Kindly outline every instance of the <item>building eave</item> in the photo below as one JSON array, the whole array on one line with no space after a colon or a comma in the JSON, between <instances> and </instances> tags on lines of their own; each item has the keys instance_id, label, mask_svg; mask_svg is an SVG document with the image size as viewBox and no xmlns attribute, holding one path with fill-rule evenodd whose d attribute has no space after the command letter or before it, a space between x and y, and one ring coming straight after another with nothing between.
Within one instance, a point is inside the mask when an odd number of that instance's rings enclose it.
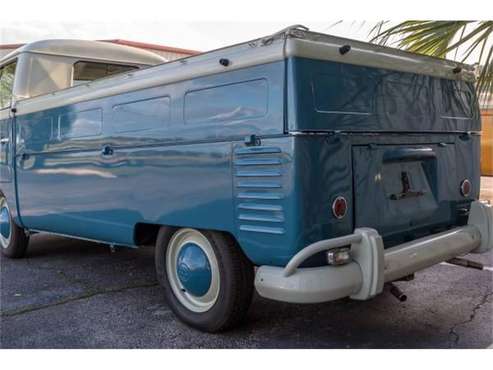
<instances>
[{"instance_id":1,"label":"building eave","mask_svg":"<svg viewBox=\"0 0 493 370\"><path fill-rule=\"evenodd\" d=\"M123 45L130 46L140 48L155 50L165 52L177 53L178 54L196 55L202 53L199 51L193 50L166 46L148 43L133 41L121 39L106 39L101 41L108 42Z\"/></svg>"}]
</instances>

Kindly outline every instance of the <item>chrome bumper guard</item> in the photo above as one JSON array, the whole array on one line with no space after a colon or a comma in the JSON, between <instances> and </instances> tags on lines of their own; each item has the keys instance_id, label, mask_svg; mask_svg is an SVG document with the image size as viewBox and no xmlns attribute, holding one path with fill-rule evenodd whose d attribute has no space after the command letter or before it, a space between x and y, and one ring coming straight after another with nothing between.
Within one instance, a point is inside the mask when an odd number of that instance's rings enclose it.
<instances>
[{"instance_id":1,"label":"chrome bumper guard","mask_svg":"<svg viewBox=\"0 0 493 370\"><path fill-rule=\"evenodd\" d=\"M255 286L259 294L263 297L281 301L296 303L314 303L330 301L349 296L353 299L364 300L371 298L382 292L384 283L393 281L457 256L469 253L483 253L493 249L493 207L486 203L475 201L471 204L469 219L467 225L405 243L385 250L382 239L376 230L368 228L355 229L354 234L320 241L307 246L295 255L285 267L262 266L257 269L255 280ZM310 268L298 268L306 259L318 253L347 245L351 246L350 252L353 262L340 266L326 266Z\"/></svg>"}]
</instances>

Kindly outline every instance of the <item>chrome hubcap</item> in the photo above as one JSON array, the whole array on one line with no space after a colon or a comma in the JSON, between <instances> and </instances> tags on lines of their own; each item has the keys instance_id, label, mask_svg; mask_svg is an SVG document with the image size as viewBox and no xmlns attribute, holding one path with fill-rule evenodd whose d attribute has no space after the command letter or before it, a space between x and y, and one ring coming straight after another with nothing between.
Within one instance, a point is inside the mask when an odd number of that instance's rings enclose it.
<instances>
[{"instance_id":1,"label":"chrome hubcap","mask_svg":"<svg viewBox=\"0 0 493 370\"><path fill-rule=\"evenodd\" d=\"M175 233L169 243L166 254L166 267L168 280L175 296L186 308L194 312L205 312L212 308L218 298L220 285L220 280L218 262L213 249L207 238L201 233L192 229L181 229Z\"/></svg>"},{"instance_id":2,"label":"chrome hubcap","mask_svg":"<svg viewBox=\"0 0 493 370\"><path fill-rule=\"evenodd\" d=\"M12 227L11 223L10 212L5 198L1 196L0 201L0 246L3 248L7 248L10 243L12 231Z\"/></svg>"}]
</instances>

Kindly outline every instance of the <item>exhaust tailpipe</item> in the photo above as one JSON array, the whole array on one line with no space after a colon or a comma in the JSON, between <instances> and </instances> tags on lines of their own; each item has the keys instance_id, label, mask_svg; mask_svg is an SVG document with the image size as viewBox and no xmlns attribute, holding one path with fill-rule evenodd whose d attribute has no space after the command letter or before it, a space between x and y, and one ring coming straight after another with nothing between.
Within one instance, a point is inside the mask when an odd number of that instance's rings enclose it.
<instances>
[{"instance_id":1,"label":"exhaust tailpipe","mask_svg":"<svg viewBox=\"0 0 493 370\"><path fill-rule=\"evenodd\" d=\"M407 295L403 292L397 286L392 283L388 283L388 285L390 289L390 293L401 302L405 302L407 299Z\"/></svg>"}]
</instances>

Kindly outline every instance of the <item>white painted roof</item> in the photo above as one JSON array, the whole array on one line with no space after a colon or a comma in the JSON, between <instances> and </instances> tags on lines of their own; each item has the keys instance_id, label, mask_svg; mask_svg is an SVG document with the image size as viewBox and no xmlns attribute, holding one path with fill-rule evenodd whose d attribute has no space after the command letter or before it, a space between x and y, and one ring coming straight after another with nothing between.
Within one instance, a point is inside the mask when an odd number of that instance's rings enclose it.
<instances>
[{"instance_id":1,"label":"white painted roof","mask_svg":"<svg viewBox=\"0 0 493 370\"><path fill-rule=\"evenodd\" d=\"M132 47L105 42L84 40L60 39L54 39L50 40L45 40L29 43L13 51L0 60L0 64L5 61L21 53L29 52L34 53L82 58L93 60L110 61L126 63L149 65L155 65L167 62L167 59L157 54L144 50Z\"/></svg>"}]
</instances>

